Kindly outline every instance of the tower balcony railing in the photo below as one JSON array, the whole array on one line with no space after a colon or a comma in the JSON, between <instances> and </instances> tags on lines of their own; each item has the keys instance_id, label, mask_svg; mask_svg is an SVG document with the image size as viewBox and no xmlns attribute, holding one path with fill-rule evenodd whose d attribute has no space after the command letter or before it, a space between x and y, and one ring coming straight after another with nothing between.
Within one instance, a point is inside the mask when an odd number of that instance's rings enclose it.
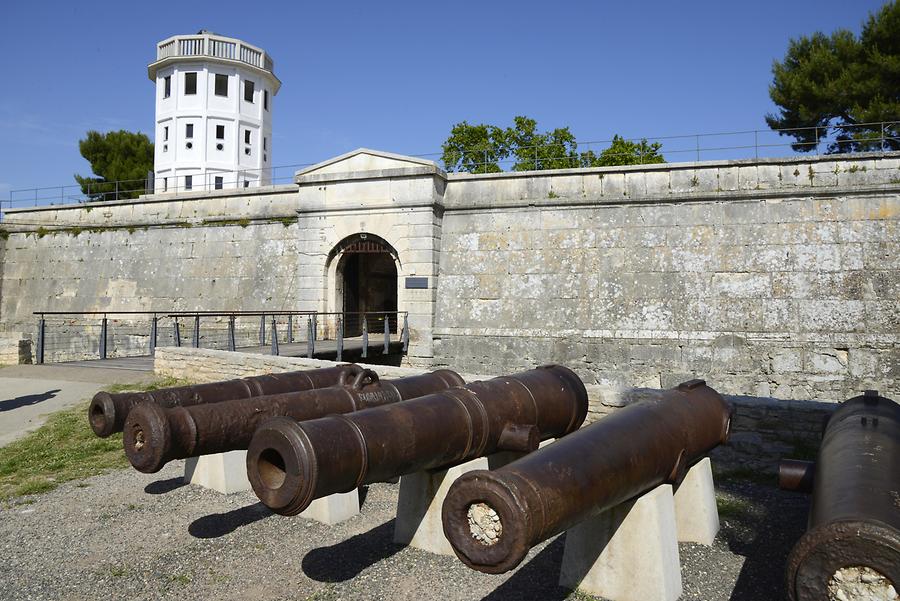
<instances>
[{"instance_id":1,"label":"tower balcony railing","mask_svg":"<svg viewBox=\"0 0 900 601\"><path fill-rule=\"evenodd\" d=\"M210 34L198 34L196 35L175 36L159 42L157 52L157 62L172 57L211 57L239 61L252 66L272 72L274 68L274 61L261 49L236 39Z\"/></svg>"}]
</instances>

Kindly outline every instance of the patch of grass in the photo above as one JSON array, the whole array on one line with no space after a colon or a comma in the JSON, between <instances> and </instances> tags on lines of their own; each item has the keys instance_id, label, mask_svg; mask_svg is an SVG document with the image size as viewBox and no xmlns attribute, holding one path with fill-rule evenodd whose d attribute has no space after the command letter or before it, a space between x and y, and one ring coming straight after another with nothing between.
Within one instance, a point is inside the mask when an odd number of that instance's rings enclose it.
<instances>
[{"instance_id":1,"label":"patch of grass","mask_svg":"<svg viewBox=\"0 0 900 601\"><path fill-rule=\"evenodd\" d=\"M2 228L0 228L0 239L7 240L9 237L10 233L6 230Z\"/></svg>"},{"instance_id":2,"label":"patch of grass","mask_svg":"<svg viewBox=\"0 0 900 601\"><path fill-rule=\"evenodd\" d=\"M281 223L284 227L288 227L298 222L298 217L277 217L272 219L274 220L272 221Z\"/></svg>"},{"instance_id":3,"label":"patch of grass","mask_svg":"<svg viewBox=\"0 0 900 601\"><path fill-rule=\"evenodd\" d=\"M750 503L746 500L720 496L717 495L716 502L719 516L723 518L731 518L744 517L749 514L751 507Z\"/></svg>"},{"instance_id":4,"label":"patch of grass","mask_svg":"<svg viewBox=\"0 0 900 601\"><path fill-rule=\"evenodd\" d=\"M50 233L48 229L42 226L41 226L36 230L36 234L39 239L44 237Z\"/></svg>"},{"instance_id":5,"label":"patch of grass","mask_svg":"<svg viewBox=\"0 0 900 601\"><path fill-rule=\"evenodd\" d=\"M73 408L55 413L36 431L0 449L0 499L46 492L67 481L86 478L113 469L127 466L128 462L122 451L121 433L104 439L96 436L90 428L86 417L88 403L84 402Z\"/></svg>"},{"instance_id":6,"label":"patch of grass","mask_svg":"<svg viewBox=\"0 0 900 601\"><path fill-rule=\"evenodd\" d=\"M113 384L103 389L110 393L116 393L132 391L148 391L177 386L191 385L194 382L170 377L163 377L148 383L139 383Z\"/></svg>"},{"instance_id":7,"label":"patch of grass","mask_svg":"<svg viewBox=\"0 0 900 601\"><path fill-rule=\"evenodd\" d=\"M111 566L109 570L109 575L114 578L119 578L124 577L127 573L127 568L124 566Z\"/></svg>"},{"instance_id":8,"label":"patch of grass","mask_svg":"<svg viewBox=\"0 0 900 601\"><path fill-rule=\"evenodd\" d=\"M566 600L571 601L595 601L597 598L584 592L577 590L573 590L566 598Z\"/></svg>"},{"instance_id":9,"label":"patch of grass","mask_svg":"<svg viewBox=\"0 0 900 601\"><path fill-rule=\"evenodd\" d=\"M776 483L776 476L772 473L766 472L759 470L748 468L738 468L734 469L715 473L716 480L729 482L740 481L746 481L754 483L774 486Z\"/></svg>"},{"instance_id":10,"label":"patch of grass","mask_svg":"<svg viewBox=\"0 0 900 601\"><path fill-rule=\"evenodd\" d=\"M52 490L64 482L86 478L129 465L127 459L122 451L122 435L118 434L104 439L96 436L90 428L87 418L87 401L76 406L50 415L43 426L24 437L0 448L0 500L27 495L34 495ZM111 385L108 390L116 392L127 390L149 390L185 383L173 378L163 378L147 384Z\"/></svg>"},{"instance_id":11,"label":"patch of grass","mask_svg":"<svg viewBox=\"0 0 900 601\"><path fill-rule=\"evenodd\" d=\"M558 194L557 194L551 190L551 191L548 192L547 198L550 199L554 199L559 197Z\"/></svg>"},{"instance_id":12,"label":"patch of grass","mask_svg":"<svg viewBox=\"0 0 900 601\"><path fill-rule=\"evenodd\" d=\"M339 598L337 592L332 584L327 584L324 588L318 590L311 595L306 597L305 601L331 601Z\"/></svg>"},{"instance_id":13,"label":"patch of grass","mask_svg":"<svg viewBox=\"0 0 900 601\"><path fill-rule=\"evenodd\" d=\"M187 574L177 574L169 577L169 583L177 584L182 586L186 586L192 582L192 577Z\"/></svg>"}]
</instances>

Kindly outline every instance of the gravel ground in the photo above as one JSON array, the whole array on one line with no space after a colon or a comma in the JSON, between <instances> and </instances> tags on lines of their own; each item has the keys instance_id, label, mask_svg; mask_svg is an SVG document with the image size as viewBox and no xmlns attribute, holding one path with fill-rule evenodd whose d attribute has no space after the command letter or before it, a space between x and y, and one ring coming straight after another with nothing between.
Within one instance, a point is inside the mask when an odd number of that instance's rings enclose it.
<instances>
[{"instance_id":1,"label":"gravel ground","mask_svg":"<svg viewBox=\"0 0 900 601\"><path fill-rule=\"evenodd\" d=\"M438 556L391 543L398 485L378 484L367 488L361 514L332 528L313 521L272 515L250 492L226 496L180 482L184 462L173 462L158 474L147 475L128 469L64 485L50 493L16 501L0 510L0 599L239 599L246 600L295 599L442 599L453 600L482 599L565 599L571 592L556 586L565 535L537 547L516 571L499 577L471 571L454 558ZM720 493L727 505L722 513L722 528L712 548L689 544L680 544L685 600L708 601L776 600L783 598L784 558L805 527L808 498L750 482L720 483Z\"/></svg>"}]
</instances>

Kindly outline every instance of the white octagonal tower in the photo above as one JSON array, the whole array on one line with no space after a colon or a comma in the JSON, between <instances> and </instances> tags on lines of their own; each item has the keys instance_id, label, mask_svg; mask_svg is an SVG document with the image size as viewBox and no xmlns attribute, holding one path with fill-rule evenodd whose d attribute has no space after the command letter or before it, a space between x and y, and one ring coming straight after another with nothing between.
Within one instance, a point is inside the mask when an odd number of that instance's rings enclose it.
<instances>
[{"instance_id":1,"label":"white octagonal tower","mask_svg":"<svg viewBox=\"0 0 900 601\"><path fill-rule=\"evenodd\" d=\"M155 193L210 190L271 184L272 146L271 128L274 97L282 84L273 73L273 60L263 50L240 40L202 31L195 35L177 35L158 43L156 61L148 65L148 75L156 84L155 164Z\"/></svg>"}]
</instances>

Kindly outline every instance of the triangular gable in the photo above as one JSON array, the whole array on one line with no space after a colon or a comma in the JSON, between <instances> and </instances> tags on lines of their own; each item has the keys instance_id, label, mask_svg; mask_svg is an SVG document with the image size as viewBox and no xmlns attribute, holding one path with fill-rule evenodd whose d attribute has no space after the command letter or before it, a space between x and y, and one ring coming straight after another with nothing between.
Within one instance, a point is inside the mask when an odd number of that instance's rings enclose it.
<instances>
[{"instance_id":1,"label":"triangular gable","mask_svg":"<svg viewBox=\"0 0 900 601\"><path fill-rule=\"evenodd\" d=\"M428 167L429 170L441 171L435 162L423 159L364 148L360 148L298 171L294 174L297 179L306 176L317 176L331 174L342 174Z\"/></svg>"}]
</instances>

